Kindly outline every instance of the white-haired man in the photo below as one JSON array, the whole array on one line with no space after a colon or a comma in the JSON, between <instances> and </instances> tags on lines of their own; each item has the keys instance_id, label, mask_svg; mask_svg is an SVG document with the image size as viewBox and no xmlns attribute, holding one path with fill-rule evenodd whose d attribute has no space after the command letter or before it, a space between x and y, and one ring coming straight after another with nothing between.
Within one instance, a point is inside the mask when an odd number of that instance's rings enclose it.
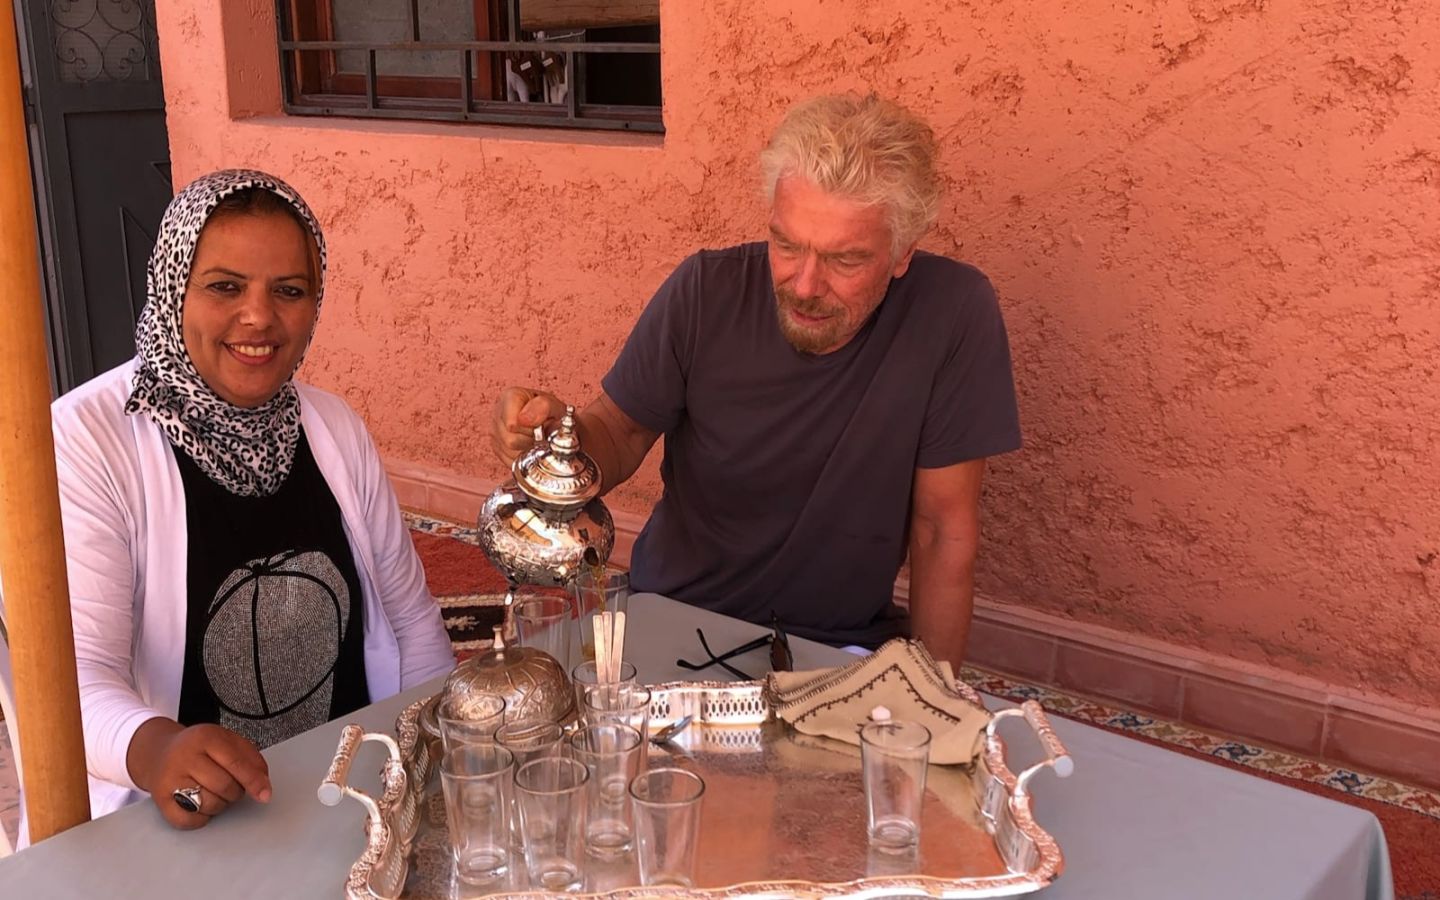
<instances>
[{"instance_id":1,"label":"white-haired man","mask_svg":"<svg viewBox=\"0 0 1440 900\"><path fill-rule=\"evenodd\" d=\"M936 216L940 195L932 130L911 112L875 97L825 96L801 103L789 112L760 158L771 209L768 242L698 253L680 265L652 299L602 383L603 392L579 415L582 444L598 463L608 489L631 477L661 433L666 436L662 496L634 547L631 585L765 625L777 617L787 631L828 642L873 647L891 637L910 633L938 658L960 663L971 616L984 459L1019 447L1020 437L1007 337L994 290L976 268L916 249ZM529 446L534 426L561 413L561 401L540 391L510 387L496 402L492 439L498 456L507 461ZM909 553L909 615L893 603L894 581Z\"/></svg>"}]
</instances>

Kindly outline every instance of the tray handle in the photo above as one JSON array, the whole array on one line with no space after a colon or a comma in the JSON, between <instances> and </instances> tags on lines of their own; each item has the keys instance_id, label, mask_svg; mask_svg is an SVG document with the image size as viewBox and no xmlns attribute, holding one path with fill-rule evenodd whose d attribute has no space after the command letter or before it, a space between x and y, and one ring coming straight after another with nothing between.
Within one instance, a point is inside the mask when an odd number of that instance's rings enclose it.
<instances>
[{"instance_id":1,"label":"tray handle","mask_svg":"<svg viewBox=\"0 0 1440 900\"><path fill-rule=\"evenodd\" d=\"M418 824L418 801L409 787L399 743L387 734L365 732L353 723L343 727L334 758L326 775L317 790L318 799L327 806L336 806L346 797L352 797L364 807L368 817L366 850L351 868L346 888L347 898L371 900L398 900L408 871L407 855ZM379 801L365 792L348 785L348 777L359 747L366 742L379 742L388 749L388 758L382 771L383 792Z\"/></svg>"},{"instance_id":2,"label":"tray handle","mask_svg":"<svg viewBox=\"0 0 1440 900\"><path fill-rule=\"evenodd\" d=\"M380 811L373 798L364 792L350 787L348 783L349 772L359 747L363 742L377 742L385 745L390 754L391 762L387 769L401 764L402 759L400 749L396 741L388 735L377 733L365 733L357 724L347 724L342 730L335 757L326 776L317 790L318 799L326 806L336 806L347 795L361 802L374 819L380 818Z\"/></svg>"},{"instance_id":3,"label":"tray handle","mask_svg":"<svg viewBox=\"0 0 1440 900\"><path fill-rule=\"evenodd\" d=\"M329 770L317 791L318 798L324 805L335 806L342 800L348 787L348 774L355 755L363 736L363 731L358 725L347 724L342 730L336 753Z\"/></svg>"},{"instance_id":4,"label":"tray handle","mask_svg":"<svg viewBox=\"0 0 1440 900\"><path fill-rule=\"evenodd\" d=\"M1057 777L1068 777L1074 772L1074 762L1048 720L1040 704L1033 700L1027 700L1018 708L1003 709L995 713L990 728L992 732L997 721L1003 718L1022 716L1031 727L1046 753L1046 759L1023 770L1016 778L1015 794L1019 796L1028 794L1028 784L1035 774L1045 768L1051 768Z\"/></svg>"}]
</instances>

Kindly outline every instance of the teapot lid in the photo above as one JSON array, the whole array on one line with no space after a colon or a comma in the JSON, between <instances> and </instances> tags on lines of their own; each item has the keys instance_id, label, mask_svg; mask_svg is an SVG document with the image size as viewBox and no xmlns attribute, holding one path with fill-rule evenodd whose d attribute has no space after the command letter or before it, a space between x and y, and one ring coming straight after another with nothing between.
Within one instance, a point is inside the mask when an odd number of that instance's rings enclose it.
<instances>
[{"instance_id":1,"label":"teapot lid","mask_svg":"<svg viewBox=\"0 0 1440 900\"><path fill-rule=\"evenodd\" d=\"M532 499L544 505L561 508L581 507L597 496L601 489L601 478L599 470L593 459L581 451L575 428L574 406L567 406L558 428L545 440L542 428L538 428L536 445L513 462L512 469L519 489Z\"/></svg>"}]
</instances>

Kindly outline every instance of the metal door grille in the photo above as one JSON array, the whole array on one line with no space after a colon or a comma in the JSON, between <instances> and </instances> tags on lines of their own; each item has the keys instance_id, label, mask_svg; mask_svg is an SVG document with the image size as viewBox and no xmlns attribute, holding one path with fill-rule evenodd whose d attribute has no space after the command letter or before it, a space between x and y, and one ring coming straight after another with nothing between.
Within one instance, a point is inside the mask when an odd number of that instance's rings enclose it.
<instances>
[{"instance_id":1,"label":"metal door grille","mask_svg":"<svg viewBox=\"0 0 1440 900\"><path fill-rule=\"evenodd\" d=\"M150 81L160 78L156 49L158 44L153 16L153 6L133 0L54 0L49 5L49 13L54 33L54 50L59 80L66 82L119 81Z\"/></svg>"}]
</instances>

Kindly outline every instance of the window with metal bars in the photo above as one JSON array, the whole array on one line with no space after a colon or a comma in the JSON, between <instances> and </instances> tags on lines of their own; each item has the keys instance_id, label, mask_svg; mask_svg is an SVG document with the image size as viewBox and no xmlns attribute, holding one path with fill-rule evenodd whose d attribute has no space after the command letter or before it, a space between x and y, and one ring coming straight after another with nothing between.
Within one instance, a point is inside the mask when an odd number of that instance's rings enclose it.
<instances>
[{"instance_id":1,"label":"window with metal bars","mask_svg":"<svg viewBox=\"0 0 1440 900\"><path fill-rule=\"evenodd\" d=\"M285 108L289 114L444 120L663 132L661 117L658 0L280 0L276 1Z\"/></svg>"}]
</instances>

